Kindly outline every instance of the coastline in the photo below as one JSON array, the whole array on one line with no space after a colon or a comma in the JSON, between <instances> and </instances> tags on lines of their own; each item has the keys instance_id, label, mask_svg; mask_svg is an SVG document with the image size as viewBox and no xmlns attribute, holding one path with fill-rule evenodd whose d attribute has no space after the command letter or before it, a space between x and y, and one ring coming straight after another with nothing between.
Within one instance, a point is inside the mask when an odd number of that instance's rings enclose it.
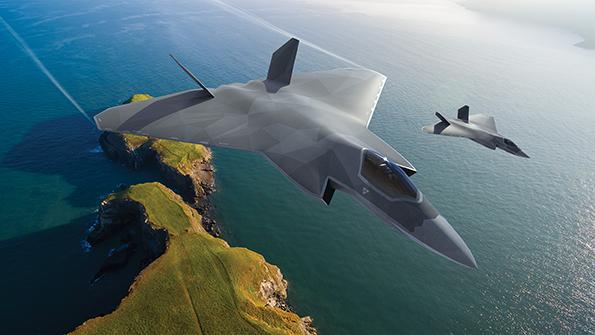
<instances>
[{"instance_id":1,"label":"coastline","mask_svg":"<svg viewBox=\"0 0 595 335\"><path fill-rule=\"evenodd\" d=\"M127 237L122 246L111 250L106 263L111 267L95 280L100 279L116 266L124 266L131 253L141 254L144 266L117 308L108 314L89 319L75 329L71 334L108 334L139 331L149 334L186 334L190 333L211 334L225 333L234 334L279 334L316 335L316 330L311 326L312 318L299 316L289 309L287 303L287 283L278 267L268 263L261 255L244 248L229 246L224 240L211 236L202 227L200 214L182 200L180 196L160 183L154 182L133 185L111 194L100 204L98 232L93 239L93 245L108 239Z\"/></svg>"},{"instance_id":2,"label":"coastline","mask_svg":"<svg viewBox=\"0 0 595 335\"><path fill-rule=\"evenodd\" d=\"M77 327L72 333L101 333L141 327L149 315L164 317L151 330L161 329L158 333L177 331L205 333L203 323L211 324L209 333L219 333L221 329L233 329L247 334L252 328L269 333L316 335L317 331L312 325L312 318L298 316L287 303L287 284L279 268L266 262L261 255L244 248L230 247L220 236L220 229L211 215L212 209L208 197L215 189L211 150L201 145L154 139L141 136L103 132L99 140L104 153L110 158L134 170L148 167L159 168L165 185L157 182L132 185L121 185L100 204L97 221L89 230L86 240L91 249L105 241L120 241L118 246L112 249L92 280L90 285L127 266L139 266L138 273L127 294L113 311L105 315L92 318ZM184 280L169 285L169 289L191 295L190 302L175 298L159 310L147 310L134 307L162 303L156 299L165 293L157 286L167 282L169 272L173 274L185 271ZM223 292L236 292L230 296L223 294L213 295L208 291L195 291L191 283L198 279L209 280ZM189 312L193 310L200 322L171 325L177 319L168 315L170 309ZM227 306L227 311L198 311L194 300ZM149 94L133 95L127 102L149 99ZM225 280L234 271L241 280ZM204 256L196 258L194 253L186 253L191 247ZM215 261L203 265L204 258L215 257ZM192 271L181 270L179 263L191 268ZM243 315L238 320L232 317L236 314ZM245 329L244 321L253 325ZM224 271L214 264L223 264ZM219 319L223 322L208 321Z\"/></svg>"}]
</instances>

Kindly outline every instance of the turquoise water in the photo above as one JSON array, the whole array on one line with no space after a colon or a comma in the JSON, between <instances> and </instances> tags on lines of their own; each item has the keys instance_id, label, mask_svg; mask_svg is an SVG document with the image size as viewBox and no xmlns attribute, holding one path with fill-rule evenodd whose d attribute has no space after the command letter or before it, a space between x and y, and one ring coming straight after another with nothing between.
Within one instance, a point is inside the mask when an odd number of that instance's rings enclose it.
<instances>
[{"instance_id":1,"label":"turquoise water","mask_svg":"<svg viewBox=\"0 0 595 335\"><path fill-rule=\"evenodd\" d=\"M330 208L302 194L261 156L230 150L215 150L218 190L213 199L230 244L254 249L281 268L290 284L290 302L300 314L312 315L322 334L503 334L588 334L593 332L594 291L595 157L595 52L574 47L577 37L554 29L501 21L437 0L430 6L397 5L362 6L306 3L251 1L237 3L247 10L355 62L386 74L389 79L369 127L403 154L419 169L413 180L464 238L477 259L479 270L468 270L440 258L407 240L344 194L337 194ZM85 253L79 245L99 200L119 183L134 183L158 178L150 169L134 173L105 158L97 148L97 133L44 76L6 30L0 28L0 121L0 188L0 260L4 266L0 282L0 327L4 333L62 333L90 317L112 310L127 289L134 273L121 274L90 288L89 282L108 249ZM0 0L0 14L24 38L62 85L92 114L141 91L157 95L188 88L192 85L167 57L171 51L211 86L264 76L271 52L287 38L222 10L207 1L71 1L44 2ZM451 115L463 104L495 116L498 128L532 157L528 160L484 148L469 141L424 135L419 128L434 121L433 112ZM340 60L302 46L296 66L298 72L344 66Z\"/></svg>"}]
</instances>

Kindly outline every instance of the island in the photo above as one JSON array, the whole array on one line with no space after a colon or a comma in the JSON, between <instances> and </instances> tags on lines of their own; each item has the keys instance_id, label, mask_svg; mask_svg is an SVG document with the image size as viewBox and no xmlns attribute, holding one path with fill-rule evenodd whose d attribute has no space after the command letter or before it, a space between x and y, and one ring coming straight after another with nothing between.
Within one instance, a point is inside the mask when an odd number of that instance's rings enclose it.
<instances>
[{"instance_id":1,"label":"island","mask_svg":"<svg viewBox=\"0 0 595 335\"><path fill-rule=\"evenodd\" d=\"M88 320L74 330L71 334L106 334L129 333L158 334L290 334L313 335L317 333L311 318L298 316L287 303L287 283L278 267L266 262L263 256L245 248L230 247L213 228L214 220L208 218L208 195L215 190L210 150L200 145L129 135L104 132L99 139L105 154L131 168L138 169L151 162L155 162L163 174L166 185L158 182L152 182L128 186L122 185L100 203L97 221L89 230L86 240L91 248L107 241L118 241L118 247L111 249L104 263L91 281L91 285L119 268L130 265L130 258L140 259L141 269L126 295L114 312ZM150 95L134 95L128 102L149 99Z\"/></svg>"}]
</instances>

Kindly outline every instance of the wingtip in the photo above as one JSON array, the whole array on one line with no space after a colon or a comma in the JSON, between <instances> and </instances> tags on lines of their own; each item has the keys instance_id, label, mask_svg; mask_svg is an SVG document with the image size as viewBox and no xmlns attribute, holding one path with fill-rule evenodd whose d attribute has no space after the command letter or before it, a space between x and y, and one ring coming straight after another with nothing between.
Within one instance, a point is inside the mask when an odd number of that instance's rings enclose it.
<instances>
[{"instance_id":1,"label":"wingtip","mask_svg":"<svg viewBox=\"0 0 595 335\"><path fill-rule=\"evenodd\" d=\"M95 125L96 128L101 131L104 131L103 127L101 125L101 118L100 114L102 113L96 114L98 115L93 116L93 121Z\"/></svg>"}]
</instances>

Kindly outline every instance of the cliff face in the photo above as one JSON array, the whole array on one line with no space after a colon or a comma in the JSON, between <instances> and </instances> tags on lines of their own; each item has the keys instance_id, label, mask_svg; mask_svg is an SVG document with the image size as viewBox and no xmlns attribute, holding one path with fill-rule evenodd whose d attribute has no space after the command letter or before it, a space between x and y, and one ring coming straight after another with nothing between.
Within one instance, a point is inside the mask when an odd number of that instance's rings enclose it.
<instances>
[{"instance_id":1,"label":"cliff face","mask_svg":"<svg viewBox=\"0 0 595 335\"><path fill-rule=\"evenodd\" d=\"M167 186L175 190L189 203L197 207L206 206L202 202L206 196L214 191L213 169L211 163L211 153L209 149L201 145L149 138L144 136L104 132L100 135L99 142L105 154L109 157L133 169L139 169L151 163L155 163L163 173Z\"/></svg>"},{"instance_id":2,"label":"cliff face","mask_svg":"<svg viewBox=\"0 0 595 335\"><path fill-rule=\"evenodd\" d=\"M172 191L159 183L149 183L132 186L111 195L101 203L99 221L89 236L89 243L96 244L128 230L133 237L127 244L138 244L131 252L145 252L151 263L143 270L118 308L110 314L89 320L75 330L73 334L114 334L118 333L181 334L316 334L308 318L301 318L287 308L285 301L287 294L287 284L278 268L266 262L262 256L244 248L232 248L224 241L208 234L201 225L201 216ZM113 262L116 266L123 256L116 256Z\"/></svg>"},{"instance_id":3,"label":"cliff face","mask_svg":"<svg viewBox=\"0 0 595 335\"><path fill-rule=\"evenodd\" d=\"M185 201L199 209L208 205L204 203L205 196L214 191L213 168L211 164L211 151L203 145L150 138L145 136L130 134L122 134L110 132L104 132L100 135L99 142L102 149L107 156L133 169L139 169L154 161L163 173L166 185L174 190L183 197ZM135 94L124 103L138 102L152 98L149 94Z\"/></svg>"},{"instance_id":4,"label":"cliff face","mask_svg":"<svg viewBox=\"0 0 595 335\"><path fill-rule=\"evenodd\" d=\"M168 235L165 229L157 227L150 222L145 209L142 204L129 198L124 197L120 199L108 198L100 203L98 221L90 229L86 241L93 247L107 240L119 238L121 243L119 247L112 249L101 267L92 280L92 284L106 274L127 266L132 255L136 252L140 257L142 267L147 265L164 253L168 240Z\"/></svg>"},{"instance_id":5,"label":"cliff face","mask_svg":"<svg viewBox=\"0 0 595 335\"><path fill-rule=\"evenodd\" d=\"M193 205L193 207L200 209L206 205L204 201L207 195L211 194L215 189L214 178L213 174L214 170L211 163L212 155L210 150L202 145L157 139L150 139L147 143L150 147L150 152L154 157L167 182L172 184L172 187L183 197L185 201Z\"/></svg>"},{"instance_id":6,"label":"cliff face","mask_svg":"<svg viewBox=\"0 0 595 335\"><path fill-rule=\"evenodd\" d=\"M145 145L149 138L143 137L144 141L137 145L135 145L130 139L141 136L132 135L127 138L123 135L116 133L108 132L104 132L100 135L99 142L104 153L110 158L120 162L126 166L135 169L139 169L146 164L146 160L151 157Z\"/></svg>"}]
</instances>

